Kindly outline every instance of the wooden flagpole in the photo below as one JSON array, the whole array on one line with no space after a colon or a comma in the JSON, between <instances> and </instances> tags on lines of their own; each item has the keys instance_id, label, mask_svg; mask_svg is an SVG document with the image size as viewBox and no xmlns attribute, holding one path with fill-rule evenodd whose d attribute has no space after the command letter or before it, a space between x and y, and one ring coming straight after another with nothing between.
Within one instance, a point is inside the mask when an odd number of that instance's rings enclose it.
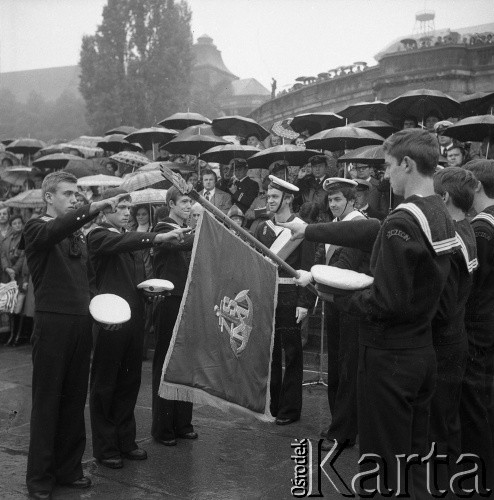
<instances>
[{"instance_id":1,"label":"wooden flagpole","mask_svg":"<svg viewBox=\"0 0 494 500\"><path fill-rule=\"evenodd\" d=\"M185 180L180 175L173 172L170 168L163 164L159 164L163 176L168 180L181 192L189 196L222 221L241 235L253 246L272 260L294 278L299 278L299 273L267 247L259 241L246 230L237 224L214 205L203 197L194 189L190 189L191 186L187 184ZM314 295L319 295L316 289L311 283L307 287Z\"/></svg>"}]
</instances>

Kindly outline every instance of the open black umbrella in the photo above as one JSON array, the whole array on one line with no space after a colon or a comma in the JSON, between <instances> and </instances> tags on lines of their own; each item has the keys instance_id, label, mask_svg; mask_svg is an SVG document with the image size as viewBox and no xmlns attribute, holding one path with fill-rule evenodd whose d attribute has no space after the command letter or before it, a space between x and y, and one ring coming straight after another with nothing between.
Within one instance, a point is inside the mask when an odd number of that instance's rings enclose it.
<instances>
[{"instance_id":1,"label":"open black umbrella","mask_svg":"<svg viewBox=\"0 0 494 500\"><path fill-rule=\"evenodd\" d=\"M22 138L14 141L8 145L5 149L15 154L32 155L47 145L44 142L37 139L26 138Z\"/></svg>"},{"instance_id":2,"label":"open black umbrella","mask_svg":"<svg viewBox=\"0 0 494 500\"><path fill-rule=\"evenodd\" d=\"M41 169L62 169L72 160L80 160L81 158L75 155L68 154L62 153L56 153L42 156L33 162L33 165Z\"/></svg>"},{"instance_id":3,"label":"open black umbrella","mask_svg":"<svg viewBox=\"0 0 494 500\"><path fill-rule=\"evenodd\" d=\"M478 115L487 114L494 106L494 90L489 92L478 92L473 94L465 95L457 100L460 102L463 115Z\"/></svg>"},{"instance_id":4,"label":"open black umbrella","mask_svg":"<svg viewBox=\"0 0 494 500\"><path fill-rule=\"evenodd\" d=\"M310 137L305 141L305 145L310 148L315 149L334 151L349 149L354 149L361 146L383 144L384 138L373 132L365 129L351 126L345 126L323 131Z\"/></svg>"},{"instance_id":5,"label":"open black umbrella","mask_svg":"<svg viewBox=\"0 0 494 500\"><path fill-rule=\"evenodd\" d=\"M44 142L37 139L26 138L22 138L16 140L8 145L5 150L15 154L21 154L28 157L28 163L31 164L31 156L41 149L47 145Z\"/></svg>"},{"instance_id":6,"label":"open black umbrella","mask_svg":"<svg viewBox=\"0 0 494 500\"><path fill-rule=\"evenodd\" d=\"M339 115L345 118L350 122L355 122L363 120L377 120L390 121L391 117L388 112L386 103L379 101L375 101L373 102L362 102L353 104L338 112Z\"/></svg>"},{"instance_id":7,"label":"open black umbrella","mask_svg":"<svg viewBox=\"0 0 494 500\"><path fill-rule=\"evenodd\" d=\"M161 126L177 130L182 130L193 125L208 124L212 123L210 119L198 113L186 112L180 112L172 115L157 123Z\"/></svg>"},{"instance_id":8,"label":"open black umbrella","mask_svg":"<svg viewBox=\"0 0 494 500\"><path fill-rule=\"evenodd\" d=\"M213 130L216 134L221 136L228 135L233 135L246 138L252 135L257 136L261 141L267 138L270 134L268 130L263 127L254 120L250 118L235 115L233 116L227 116L214 119L212 123Z\"/></svg>"},{"instance_id":9,"label":"open black umbrella","mask_svg":"<svg viewBox=\"0 0 494 500\"><path fill-rule=\"evenodd\" d=\"M217 137L213 137L206 135L195 134L185 138L177 137L169 142L168 142L162 146L167 152L174 154L188 154L198 156L215 146L218 146L228 144L227 141Z\"/></svg>"},{"instance_id":10,"label":"open black umbrella","mask_svg":"<svg viewBox=\"0 0 494 500\"><path fill-rule=\"evenodd\" d=\"M144 150L153 150L153 159L156 159L156 148L158 144L169 141L170 140L177 135L177 131L162 127L152 127L148 128L142 128L126 136L125 139L130 142L137 142L142 146Z\"/></svg>"},{"instance_id":11,"label":"open black umbrella","mask_svg":"<svg viewBox=\"0 0 494 500\"><path fill-rule=\"evenodd\" d=\"M8 145L15 141L17 139L11 138L3 138L5 139L1 139L0 142L1 143L5 145Z\"/></svg>"},{"instance_id":12,"label":"open black umbrella","mask_svg":"<svg viewBox=\"0 0 494 500\"><path fill-rule=\"evenodd\" d=\"M223 164L227 164L234 159L247 159L260 151L261 150L253 146L246 146L234 144L227 144L225 145L215 146L201 154L201 159L208 162L215 162Z\"/></svg>"},{"instance_id":13,"label":"open black umbrella","mask_svg":"<svg viewBox=\"0 0 494 500\"><path fill-rule=\"evenodd\" d=\"M101 148L105 151L110 151L115 153L127 150L134 151L142 151L142 149L139 145L133 144L127 140L126 140L124 135L120 134L113 134L105 136L101 141L99 141L96 146Z\"/></svg>"},{"instance_id":14,"label":"open black umbrella","mask_svg":"<svg viewBox=\"0 0 494 500\"><path fill-rule=\"evenodd\" d=\"M350 123L349 125L360 128L363 128L371 131L385 138L386 138L398 130L397 128L390 124L380 120L372 120L374 121L366 120L362 120L355 123Z\"/></svg>"},{"instance_id":15,"label":"open black umbrella","mask_svg":"<svg viewBox=\"0 0 494 500\"><path fill-rule=\"evenodd\" d=\"M122 125L117 127L106 132L105 131L105 136L115 134L120 134L125 136L129 134L138 130L138 129L132 126L131 126Z\"/></svg>"},{"instance_id":16,"label":"open black umbrella","mask_svg":"<svg viewBox=\"0 0 494 500\"><path fill-rule=\"evenodd\" d=\"M310 135L312 135L323 130L346 125L345 124L345 119L341 116L332 112L316 112L312 113L307 113L296 115L290 123L290 127L296 132L301 133L308 129Z\"/></svg>"},{"instance_id":17,"label":"open black umbrella","mask_svg":"<svg viewBox=\"0 0 494 500\"><path fill-rule=\"evenodd\" d=\"M437 112L443 117L456 116L461 113L460 103L456 100L441 91L425 89L419 89L406 92L389 102L387 106L388 112L397 117L402 117L408 115L413 115L423 122L429 113L433 112Z\"/></svg>"},{"instance_id":18,"label":"open black umbrella","mask_svg":"<svg viewBox=\"0 0 494 500\"><path fill-rule=\"evenodd\" d=\"M343 155L336 161L341 162L353 162L365 164L370 165L382 165L385 161L384 157L384 153L382 145L375 145L371 146L365 146L358 148Z\"/></svg>"},{"instance_id":19,"label":"open black umbrella","mask_svg":"<svg viewBox=\"0 0 494 500\"><path fill-rule=\"evenodd\" d=\"M315 155L321 154L320 152L289 144L268 148L257 153L248 159L247 162L250 169L268 169L272 162L284 160L291 166L301 166L307 163L308 159Z\"/></svg>"},{"instance_id":20,"label":"open black umbrella","mask_svg":"<svg viewBox=\"0 0 494 500\"><path fill-rule=\"evenodd\" d=\"M77 178L85 177L93 175L102 174L108 174L107 170L102 166L95 163L91 160L80 158L77 160L71 160L68 164L63 170L74 175Z\"/></svg>"},{"instance_id":21,"label":"open black umbrella","mask_svg":"<svg viewBox=\"0 0 494 500\"><path fill-rule=\"evenodd\" d=\"M477 116L469 117L459 121L455 124L447 129L447 134L448 136L461 141L482 141L486 138L491 138L491 141L489 141L486 153L486 158L489 152L488 149L491 142L494 137L494 115L483 115Z\"/></svg>"},{"instance_id":22,"label":"open black umbrella","mask_svg":"<svg viewBox=\"0 0 494 500\"><path fill-rule=\"evenodd\" d=\"M220 136L216 135L212 127L212 125L208 124L200 124L196 125L190 126L180 131L175 138L180 139L184 139L196 135L206 135L215 138L223 139Z\"/></svg>"}]
</instances>

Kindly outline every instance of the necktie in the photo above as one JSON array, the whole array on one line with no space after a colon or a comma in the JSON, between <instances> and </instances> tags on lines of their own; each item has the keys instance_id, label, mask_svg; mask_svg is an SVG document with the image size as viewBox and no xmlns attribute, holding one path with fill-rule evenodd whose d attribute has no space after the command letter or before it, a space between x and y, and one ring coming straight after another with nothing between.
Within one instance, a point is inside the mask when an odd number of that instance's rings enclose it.
<instances>
[{"instance_id":1,"label":"necktie","mask_svg":"<svg viewBox=\"0 0 494 500\"><path fill-rule=\"evenodd\" d=\"M205 194L205 199L208 201L210 201L210 192L208 189Z\"/></svg>"}]
</instances>

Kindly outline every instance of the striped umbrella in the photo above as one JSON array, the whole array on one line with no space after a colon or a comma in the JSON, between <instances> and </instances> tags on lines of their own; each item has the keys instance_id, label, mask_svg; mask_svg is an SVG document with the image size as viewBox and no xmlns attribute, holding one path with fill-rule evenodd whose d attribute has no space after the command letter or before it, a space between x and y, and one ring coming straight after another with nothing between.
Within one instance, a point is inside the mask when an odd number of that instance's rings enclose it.
<instances>
[{"instance_id":1,"label":"striped umbrella","mask_svg":"<svg viewBox=\"0 0 494 500\"><path fill-rule=\"evenodd\" d=\"M33 189L22 192L15 196L5 201L4 204L9 207L16 208L40 208L44 207L45 203L42 198L42 189Z\"/></svg>"},{"instance_id":2,"label":"striped umbrella","mask_svg":"<svg viewBox=\"0 0 494 500\"><path fill-rule=\"evenodd\" d=\"M162 182L166 182L169 188L170 183L163 177L160 170L151 170L153 171L137 172L133 173L126 177L120 187L126 191L131 192L146 188L157 184Z\"/></svg>"},{"instance_id":3,"label":"striped umbrella","mask_svg":"<svg viewBox=\"0 0 494 500\"><path fill-rule=\"evenodd\" d=\"M132 200L132 205L149 204L162 204L166 203L166 197L167 189L156 189L149 188L136 191L130 193Z\"/></svg>"},{"instance_id":4,"label":"striped umbrella","mask_svg":"<svg viewBox=\"0 0 494 500\"><path fill-rule=\"evenodd\" d=\"M150 160L144 155L140 153L127 151L122 151L117 153L110 156L110 159L128 166L132 167L133 169L137 169L141 167L150 163Z\"/></svg>"}]
</instances>

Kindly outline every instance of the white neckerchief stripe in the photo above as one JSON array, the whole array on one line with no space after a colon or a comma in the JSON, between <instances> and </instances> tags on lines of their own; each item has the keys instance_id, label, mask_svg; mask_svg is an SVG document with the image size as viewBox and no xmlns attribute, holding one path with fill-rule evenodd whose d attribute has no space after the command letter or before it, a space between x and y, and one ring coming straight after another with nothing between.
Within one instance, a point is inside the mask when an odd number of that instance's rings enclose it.
<instances>
[{"instance_id":1,"label":"white neckerchief stripe","mask_svg":"<svg viewBox=\"0 0 494 500\"><path fill-rule=\"evenodd\" d=\"M427 219L421 209L412 203L404 203L397 206L396 210L401 209L407 210L415 217L422 229L429 242L437 254L457 247L459 243L456 237L450 238L443 240L434 242L432 239L432 235L431 231L430 226Z\"/></svg>"},{"instance_id":2,"label":"white neckerchief stripe","mask_svg":"<svg viewBox=\"0 0 494 500\"><path fill-rule=\"evenodd\" d=\"M433 244L431 230L427 219L423 213L415 204L409 203L403 203L398 206L397 209L403 209L407 210L415 216L426 236L432 245Z\"/></svg>"},{"instance_id":3,"label":"white neckerchief stripe","mask_svg":"<svg viewBox=\"0 0 494 500\"><path fill-rule=\"evenodd\" d=\"M456 237L460 246L460 248L465 259L466 264L468 269L468 272L471 273L478 267L478 262L476 258L475 258L471 260L470 261L468 251L463 239L462 239L460 235L456 232Z\"/></svg>"},{"instance_id":4,"label":"white neckerchief stripe","mask_svg":"<svg viewBox=\"0 0 494 500\"><path fill-rule=\"evenodd\" d=\"M473 218L472 222L476 220L485 220L491 224L494 228L494 216L491 216L493 215L486 213L482 212L478 214Z\"/></svg>"}]
</instances>

